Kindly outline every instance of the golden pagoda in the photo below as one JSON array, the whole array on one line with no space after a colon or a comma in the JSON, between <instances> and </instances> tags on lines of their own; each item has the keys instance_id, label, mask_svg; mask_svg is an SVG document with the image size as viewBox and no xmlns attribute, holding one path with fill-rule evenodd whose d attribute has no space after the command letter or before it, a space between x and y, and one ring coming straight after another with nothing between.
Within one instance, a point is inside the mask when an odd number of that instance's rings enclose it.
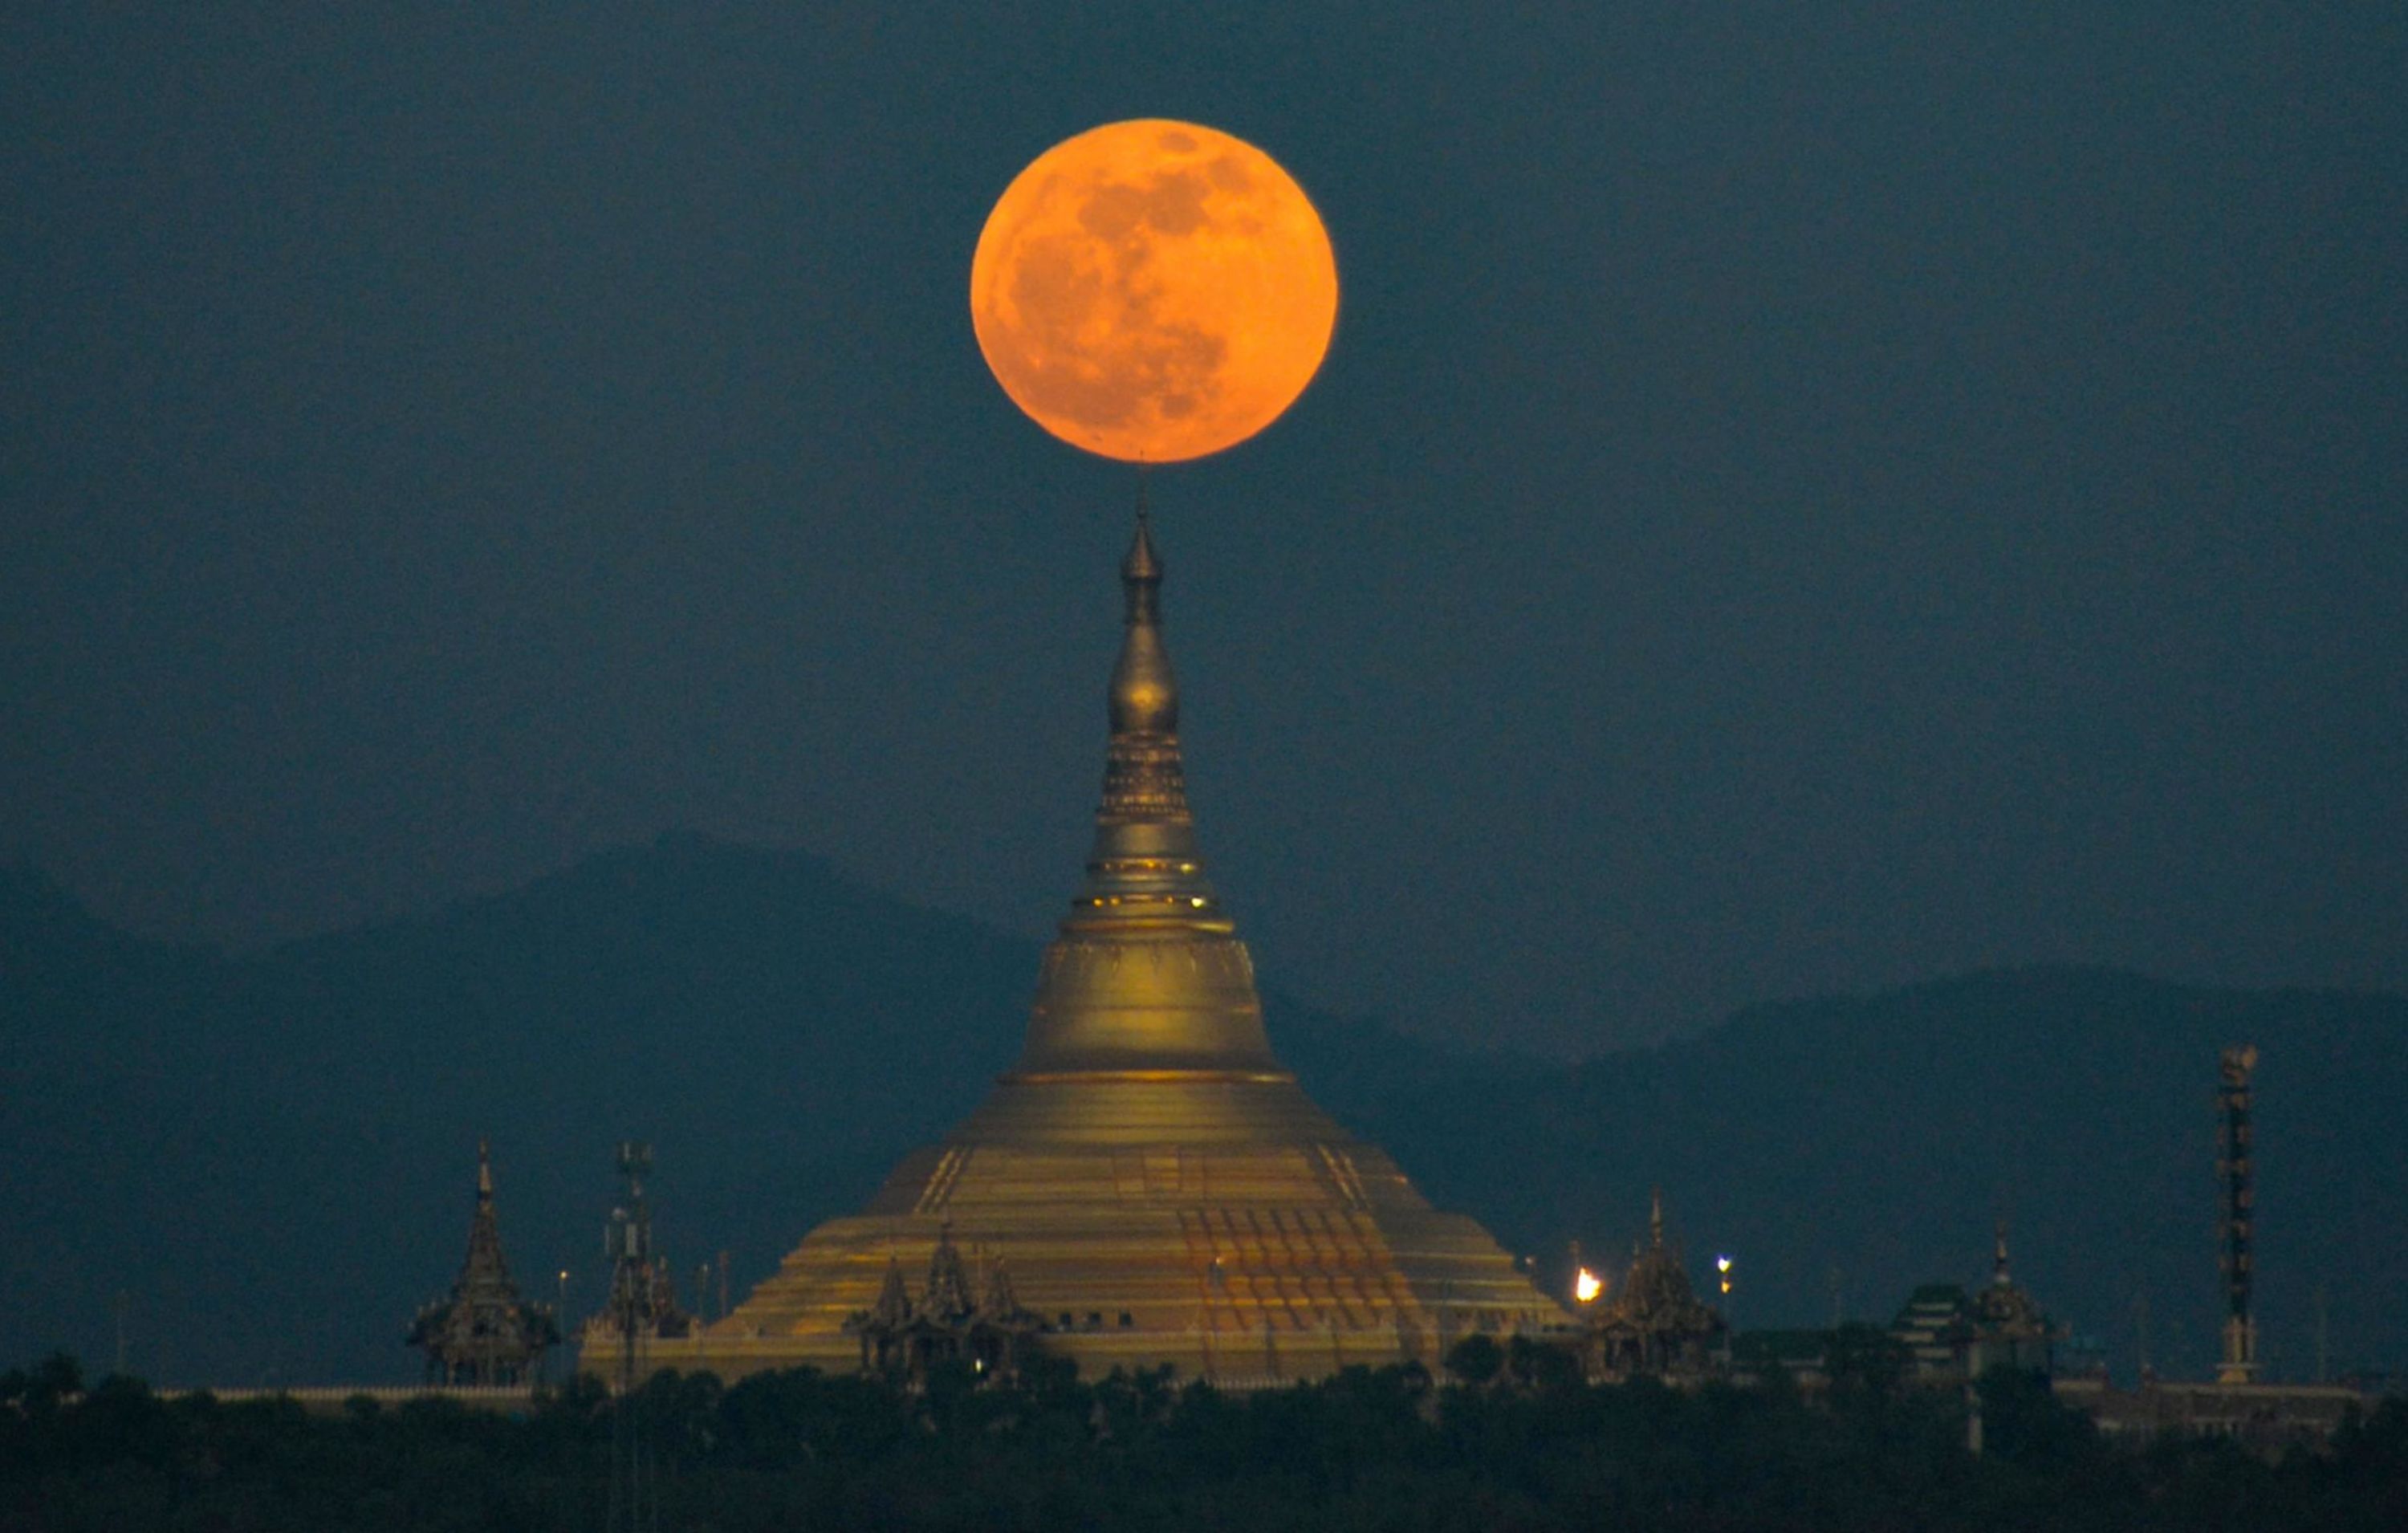
<instances>
[{"instance_id":1,"label":"golden pagoda","mask_svg":"<svg viewBox=\"0 0 2408 1533\"><path fill-rule=\"evenodd\" d=\"M1111 739L1086 883L1045 954L1022 1056L978 1109L941 1141L906 1155L863 1211L816 1227L742 1304L690 1339L650 1342L650 1368L710 1368L724 1379L783 1366L861 1368L904 1341L996 1336L1076 1361L1085 1375L1172 1364L1181 1375L1237 1384L1319 1377L1349 1365L1418 1361L1434 1368L1459 1338L1569 1328L1570 1319L1472 1218L1434 1210L1384 1152L1346 1133L1308 1097L1268 1045L1250 955L1205 874L1182 781L1177 690L1159 622L1162 572L1142 512L1122 571L1126 626L1109 692ZM930 1274L917 1302L904 1273Z\"/></svg>"}]
</instances>

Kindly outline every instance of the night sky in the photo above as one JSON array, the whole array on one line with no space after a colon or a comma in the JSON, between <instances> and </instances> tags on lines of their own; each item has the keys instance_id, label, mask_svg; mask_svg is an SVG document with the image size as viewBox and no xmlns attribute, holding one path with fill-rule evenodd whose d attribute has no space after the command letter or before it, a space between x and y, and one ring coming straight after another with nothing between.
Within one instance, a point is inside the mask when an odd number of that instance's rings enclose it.
<instances>
[{"instance_id":1,"label":"night sky","mask_svg":"<svg viewBox=\"0 0 2408 1533\"><path fill-rule=\"evenodd\" d=\"M433 909L675 827L810 850L910 898L1039 932L1075 889L1097 780L1133 471L1062 446L1014 411L981 362L965 306L969 255L992 200L1045 147L1113 118L1186 117L1262 145L1314 196L1339 251L1341 314L1319 380L1262 437L1153 478L1192 791L1215 873L1272 986L1482 1044L1580 1052L1695 1027L1742 1003L2004 964L2099 961L2190 981L2408 987L2408 7L2171 4L1535 6L520 7L11 6L0 25L0 847L138 932L247 945Z\"/></svg>"}]
</instances>

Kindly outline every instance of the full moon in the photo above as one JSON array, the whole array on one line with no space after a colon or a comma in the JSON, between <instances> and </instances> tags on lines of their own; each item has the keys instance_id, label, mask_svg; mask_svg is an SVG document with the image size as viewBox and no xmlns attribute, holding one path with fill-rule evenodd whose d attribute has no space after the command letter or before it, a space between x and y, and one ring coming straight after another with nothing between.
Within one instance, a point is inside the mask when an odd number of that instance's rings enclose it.
<instances>
[{"instance_id":1,"label":"full moon","mask_svg":"<svg viewBox=\"0 0 2408 1533\"><path fill-rule=\"evenodd\" d=\"M1101 125L1051 148L1010 182L987 220L972 260L970 303L976 339L1009 397L1050 433L1091 452L1126 461L1174 462L1214 452L1253 436L1279 416L1306 387L1326 353L1337 312L1337 274L1328 238L1315 209L1293 179L1260 149L1210 127L1162 119Z\"/></svg>"}]
</instances>

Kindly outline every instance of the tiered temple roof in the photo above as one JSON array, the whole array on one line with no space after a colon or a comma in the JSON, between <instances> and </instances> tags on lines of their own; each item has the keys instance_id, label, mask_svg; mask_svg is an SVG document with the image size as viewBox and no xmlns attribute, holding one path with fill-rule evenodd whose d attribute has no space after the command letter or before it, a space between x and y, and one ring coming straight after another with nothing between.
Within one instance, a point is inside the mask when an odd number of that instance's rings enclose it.
<instances>
[{"instance_id":1,"label":"tiered temple roof","mask_svg":"<svg viewBox=\"0 0 2408 1533\"><path fill-rule=\"evenodd\" d=\"M1727 1330L1722 1314L1698 1299L1677 1246L1667 1245L1661 1192L1652 1197L1649 1242L1636 1251L1623 1284L1590 1315L1591 1367L1608 1374L1661 1374L1701 1371L1710 1364L1710 1350Z\"/></svg>"},{"instance_id":2,"label":"tiered temple roof","mask_svg":"<svg viewBox=\"0 0 2408 1533\"><path fill-rule=\"evenodd\" d=\"M1892 1325L1891 1335L1909 1350L1917 1377L1942 1380L1977 1377L1996 1367L2045 1374L2053 1370L2055 1343L2064 1336L2066 1328L2048 1317L2029 1292L2013 1279L2009 1268L2006 1225L2001 1220L1996 1230L1991 1281L1971 1294L1956 1283L1925 1284L1915 1290Z\"/></svg>"},{"instance_id":3,"label":"tiered temple roof","mask_svg":"<svg viewBox=\"0 0 2408 1533\"><path fill-rule=\"evenodd\" d=\"M542 1352L560 1340L557 1320L551 1308L523 1302L510 1277L502 1253L494 1205L489 1144L480 1139L475 1206L466 1260L448 1297L420 1310L406 1342L426 1352L428 1381L447 1384L502 1385L525 1382Z\"/></svg>"}]
</instances>

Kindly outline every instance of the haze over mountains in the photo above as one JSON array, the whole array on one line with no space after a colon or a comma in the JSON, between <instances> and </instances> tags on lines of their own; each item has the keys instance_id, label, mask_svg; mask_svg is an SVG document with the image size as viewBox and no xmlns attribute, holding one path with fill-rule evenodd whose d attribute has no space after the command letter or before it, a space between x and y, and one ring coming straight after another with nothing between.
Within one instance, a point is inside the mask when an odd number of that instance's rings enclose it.
<instances>
[{"instance_id":1,"label":"haze over mountains","mask_svg":"<svg viewBox=\"0 0 2408 1533\"><path fill-rule=\"evenodd\" d=\"M399 1340L415 1307L449 1285L465 1239L477 1137L494 1140L506 1248L529 1292L549 1300L565 1268L573 1315L596 1302L615 1139L652 1139L661 1240L684 1285L726 1249L740 1295L817 1221L856 1204L898 1154L943 1131L1017 1053L1037 945L864 888L809 856L677 837L598 857L508 895L238 958L133 939L95 919L37 873L0 872L0 1151L7 1165L0 1362L66 1345L106 1368L122 1312L131 1369L165 1383L377 1382L414 1376ZM2259 1044L2260 1283L2265 1350L2278 1374L2314 1374L2320 1287L2334 1369L2408 1363L2408 998L2202 990L2103 971L2033 970L1751 1010L1698 1037L1571 1065L1451 1052L1383 1024L1268 998L1274 1044L1339 1120L1389 1147L1434 1200L1479 1216L1510 1246L1554 1264L1575 1238L1592 1252L1627 1249L1657 1184L1698 1272L1721 1250L1739 1260L1741 1325L1826 1324L1835 1311L1885 1321L1914 1282L1985 1276L1994 1215L2011 1219L2017 1277L2129 1374L2145 1296L2149 1354L2161 1368L2198 1372L2213 1358L2215 1309L2212 1092L2220 1045Z\"/></svg>"}]
</instances>

